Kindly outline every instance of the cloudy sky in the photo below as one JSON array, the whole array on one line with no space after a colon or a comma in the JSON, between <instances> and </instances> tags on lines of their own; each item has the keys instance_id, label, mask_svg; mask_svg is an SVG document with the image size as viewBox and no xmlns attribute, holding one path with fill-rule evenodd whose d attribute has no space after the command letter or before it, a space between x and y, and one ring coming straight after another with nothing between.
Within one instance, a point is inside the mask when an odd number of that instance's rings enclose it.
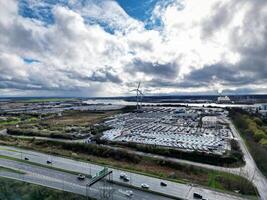
<instances>
[{"instance_id":1,"label":"cloudy sky","mask_svg":"<svg viewBox=\"0 0 267 200\"><path fill-rule=\"evenodd\" d=\"M267 93L267 0L201 0L166 0L27 0L0 0L0 96L113 96L130 95L138 81L142 81L142 89L147 94L217 94L218 92L239 94L248 93Z\"/></svg>"}]
</instances>

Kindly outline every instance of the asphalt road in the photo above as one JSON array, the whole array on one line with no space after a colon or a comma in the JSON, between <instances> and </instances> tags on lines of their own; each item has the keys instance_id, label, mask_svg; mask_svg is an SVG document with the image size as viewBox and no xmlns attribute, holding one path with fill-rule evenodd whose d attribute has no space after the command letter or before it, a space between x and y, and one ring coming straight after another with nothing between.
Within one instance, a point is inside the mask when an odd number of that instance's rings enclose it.
<instances>
[{"instance_id":1,"label":"asphalt road","mask_svg":"<svg viewBox=\"0 0 267 200\"><path fill-rule=\"evenodd\" d=\"M0 166L8 167L14 169L18 170L26 174L20 174L14 173L7 171L0 171L0 176L37 184L57 189L71 192L83 195L86 195L86 183L88 183L89 179L83 181L79 181L76 175L47 168L28 164L6 159L0 159ZM109 182L100 181L89 189L87 189L89 196L100 199L101 196L106 195L112 195L113 199L124 200L129 199L129 198L126 194L127 187L125 187L109 183ZM130 199L150 200L150 199L169 200L171 199L144 191L132 189L134 196Z\"/></svg>"},{"instance_id":2,"label":"asphalt road","mask_svg":"<svg viewBox=\"0 0 267 200\"><path fill-rule=\"evenodd\" d=\"M150 186L150 190L177 197L188 199L193 199L193 192L201 193L204 196L202 197L208 199L227 200L233 200L244 199L237 196L230 194L223 193L196 186L191 186L186 184L182 184L168 181L163 181L167 183L167 187L160 186L161 180L156 178L146 176L134 173L131 173L115 169L111 169L113 172L113 180L119 182L124 182L118 177L122 172L126 173L130 180L127 184L132 185L139 188L142 183L146 183ZM98 165L87 163L65 158L60 157L56 156L52 156L34 151L24 150L18 148L12 147L0 146L0 155L3 155L15 158L24 159L26 156L32 162L41 164L46 165L46 160L51 160L53 167L59 168L85 174L89 174L94 175L104 167ZM55 179L61 180L61 176ZM47 168L48 172L52 169L48 169ZM51 175L54 177L54 174Z\"/></svg>"}]
</instances>

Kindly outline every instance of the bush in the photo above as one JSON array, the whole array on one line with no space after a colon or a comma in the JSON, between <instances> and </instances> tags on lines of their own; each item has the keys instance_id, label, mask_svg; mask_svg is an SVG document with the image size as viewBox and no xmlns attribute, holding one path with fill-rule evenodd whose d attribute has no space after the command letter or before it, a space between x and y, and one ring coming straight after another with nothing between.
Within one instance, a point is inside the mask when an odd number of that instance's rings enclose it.
<instances>
[{"instance_id":1,"label":"bush","mask_svg":"<svg viewBox=\"0 0 267 200\"><path fill-rule=\"evenodd\" d=\"M1 185L0 188L0 199L3 200L15 199L20 200L50 200L54 199L75 200L83 200L87 199L87 198L81 195L79 195L71 193L53 189L51 189L47 187L40 186L19 181L12 180L4 178L0 178Z\"/></svg>"},{"instance_id":2,"label":"bush","mask_svg":"<svg viewBox=\"0 0 267 200\"><path fill-rule=\"evenodd\" d=\"M46 141L47 144L53 146L51 145L55 145L59 148L65 149L66 150L70 150L77 153L82 153L90 155L102 157L107 158L112 158L116 160L122 161L126 161L132 163L138 163L141 161L141 157L134 154L128 152L128 151L120 149L116 149L109 148L105 146L101 146L94 144L74 143L69 143L50 141Z\"/></svg>"},{"instance_id":3,"label":"bush","mask_svg":"<svg viewBox=\"0 0 267 200\"><path fill-rule=\"evenodd\" d=\"M261 139L259 143L264 146L267 147L267 139L265 138L263 139Z\"/></svg>"},{"instance_id":4,"label":"bush","mask_svg":"<svg viewBox=\"0 0 267 200\"><path fill-rule=\"evenodd\" d=\"M231 155L226 155L222 156L218 155L210 154L202 152L188 152L177 149L174 149L166 148L154 145L148 145L132 143L128 143L126 144L122 142L111 142L111 144L117 144L135 149L135 150L140 151L147 153L157 154L159 155L181 159L189 160L191 161L205 163L219 166L223 166L225 165L230 166L234 166L239 165L244 163L243 159L243 155L236 141L233 140L231 143L231 146L234 145L234 148L230 154Z\"/></svg>"},{"instance_id":5,"label":"bush","mask_svg":"<svg viewBox=\"0 0 267 200\"><path fill-rule=\"evenodd\" d=\"M254 133L253 137L256 142L258 142L262 139L266 139L267 138L265 133L263 132L265 131L260 130L256 130Z\"/></svg>"},{"instance_id":6,"label":"bush","mask_svg":"<svg viewBox=\"0 0 267 200\"><path fill-rule=\"evenodd\" d=\"M256 117L255 117L253 121L259 126L262 126L263 124L262 120L260 118Z\"/></svg>"}]
</instances>

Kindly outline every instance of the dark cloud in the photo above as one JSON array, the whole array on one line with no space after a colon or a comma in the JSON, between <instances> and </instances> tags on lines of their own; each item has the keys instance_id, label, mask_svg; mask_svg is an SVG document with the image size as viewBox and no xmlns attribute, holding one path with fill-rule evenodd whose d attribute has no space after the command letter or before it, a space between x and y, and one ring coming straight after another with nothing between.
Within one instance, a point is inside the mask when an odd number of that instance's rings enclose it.
<instances>
[{"instance_id":1,"label":"dark cloud","mask_svg":"<svg viewBox=\"0 0 267 200\"><path fill-rule=\"evenodd\" d=\"M187 82L194 82L199 84L200 85L205 85L216 82L229 83L240 85L249 83L252 80L248 80L248 77L244 75L239 71L237 69L235 66L218 63L219 64L204 66L203 68L196 70L192 71L190 74L185 77L184 81Z\"/></svg>"},{"instance_id":2,"label":"dark cloud","mask_svg":"<svg viewBox=\"0 0 267 200\"><path fill-rule=\"evenodd\" d=\"M116 73L111 67L104 67L106 68L102 68L97 70L93 72L91 76L88 77L88 80L92 81L101 82L106 82L121 83L122 81Z\"/></svg>"},{"instance_id":3,"label":"dark cloud","mask_svg":"<svg viewBox=\"0 0 267 200\"><path fill-rule=\"evenodd\" d=\"M178 81L167 80L159 79L153 79L147 82L146 81L146 86L151 87L155 87L178 88L189 88L208 87L216 83L219 83L225 86L230 86L240 87L247 86L250 84L263 84L267 79L266 73L261 70L257 71L240 71L240 69L245 67L240 65L245 63L239 63L239 65L231 65L222 63L218 63L213 65L207 65L202 68L197 70L193 70L192 72L188 74L182 79ZM265 70L266 72L266 67Z\"/></svg>"},{"instance_id":4,"label":"dark cloud","mask_svg":"<svg viewBox=\"0 0 267 200\"><path fill-rule=\"evenodd\" d=\"M218 83L219 83L225 86L246 86L250 84L263 83L267 76L266 76L262 74L263 70L255 71L249 71L241 70L239 69L244 69L243 63L239 63L236 65L229 65L225 64L219 63L217 64L205 66L201 69L195 70L191 72L191 73L184 77L183 83L179 86L187 87L186 86L190 87L207 86L211 84Z\"/></svg>"},{"instance_id":5,"label":"dark cloud","mask_svg":"<svg viewBox=\"0 0 267 200\"><path fill-rule=\"evenodd\" d=\"M103 83L110 82L115 83L117 84L122 83L122 79L120 78L118 74L112 67L108 66L105 67L97 69L92 72L85 74L82 73L78 71L74 71L70 70L71 71L65 70L59 70L62 74L66 75L69 79L74 80L78 80L82 82L91 82L89 81L96 82L105 82Z\"/></svg>"},{"instance_id":6,"label":"dark cloud","mask_svg":"<svg viewBox=\"0 0 267 200\"><path fill-rule=\"evenodd\" d=\"M147 62L140 59L134 59L132 63L125 69L127 71L125 72L131 73L142 72L148 75L158 77L156 78L171 79L175 79L177 76L179 70L179 66L175 63L173 62L162 64L155 62Z\"/></svg>"},{"instance_id":7,"label":"dark cloud","mask_svg":"<svg viewBox=\"0 0 267 200\"><path fill-rule=\"evenodd\" d=\"M213 35L213 33L217 31L227 25L228 25L234 15L233 10L235 10L237 6L235 3L234 5L224 4L222 0L222 2L217 3L211 8L213 9L211 15L203 22L202 29L202 36L205 40L205 38Z\"/></svg>"},{"instance_id":8,"label":"dark cloud","mask_svg":"<svg viewBox=\"0 0 267 200\"><path fill-rule=\"evenodd\" d=\"M210 17L203 21L202 32L203 38L208 39L213 36L213 34L222 29L228 29L229 33L230 50L239 54L240 58L240 61L233 65L222 64L220 63L210 66L206 66L202 69L194 71L185 78L185 82L198 82L203 85L210 83L215 80L224 84L225 85L241 86L246 86L249 84L265 84L267 77L267 24L265 23L267 20L267 14L266 10L267 2L266 0L244 0L242 1L236 0L228 2L218 2L213 8L213 12ZM245 9L244 17L240 24L234 26L229 24L233 21L235 16L241 9Z\"/></svg>"}]
</instances>

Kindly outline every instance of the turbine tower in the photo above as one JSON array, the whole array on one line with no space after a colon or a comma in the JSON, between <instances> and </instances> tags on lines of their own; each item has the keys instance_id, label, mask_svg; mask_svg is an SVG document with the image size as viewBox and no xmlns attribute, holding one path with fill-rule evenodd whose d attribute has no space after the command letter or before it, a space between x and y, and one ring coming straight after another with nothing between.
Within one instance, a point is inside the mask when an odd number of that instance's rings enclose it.
<instances>
[{"instance_id":1,"label":"turbine tower","mask_svg":"<svg viewBox=\"0 0 267 200\"><path fill-rule=\"evenodd\" d=\"M142 100L144 95L143 94L140 89L141 82L139 82L137 88L131 91L135 91L136 93L136 105L137 111L140 111L142 108Z\"/></svg>"}]
</instances>

